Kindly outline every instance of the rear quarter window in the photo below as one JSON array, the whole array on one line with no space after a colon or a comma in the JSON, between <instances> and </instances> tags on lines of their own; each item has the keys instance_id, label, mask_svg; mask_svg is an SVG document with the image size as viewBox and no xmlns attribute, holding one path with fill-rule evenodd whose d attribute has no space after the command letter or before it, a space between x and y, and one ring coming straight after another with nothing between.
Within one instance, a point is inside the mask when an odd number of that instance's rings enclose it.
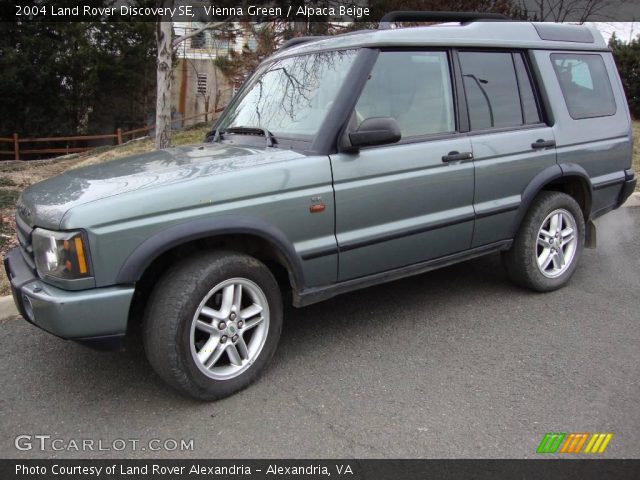
<instances>
[{"instance_id":1,"label":"rear quarter window","mask_svg":"<svg viewBox=\"0 0 640 480\"><path fill-rule=\"evenodd\" d=\"M552 54L551 58L569 113L573 119L582 119L609 116L616 114L616 105L605 64L603 58L597 54Z\"/></svg>"}]
</instances>

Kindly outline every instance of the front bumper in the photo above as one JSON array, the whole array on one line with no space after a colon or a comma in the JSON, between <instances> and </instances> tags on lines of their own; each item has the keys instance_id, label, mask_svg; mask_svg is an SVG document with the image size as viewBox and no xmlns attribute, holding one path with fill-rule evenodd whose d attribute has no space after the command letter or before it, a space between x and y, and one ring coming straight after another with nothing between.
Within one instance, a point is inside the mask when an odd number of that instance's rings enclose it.
<instances>
[{"instance_id":1,"label":"front bumper","mask_svg":"<svg viewBox=\"0 0 640 480\"><path fill-rule=\"evenodd\" d=\"M117 287L100 288L78 291L69 291L60 289L43 282L34 274L25 261L19 246L8 252L4 260L5 270L10 281L14 301L21 315L29 322L50 333L62 338L75 340L96 348L116 348L126 332L130 305L134 292L134 287Z\"/></svg>"}]
</instances>

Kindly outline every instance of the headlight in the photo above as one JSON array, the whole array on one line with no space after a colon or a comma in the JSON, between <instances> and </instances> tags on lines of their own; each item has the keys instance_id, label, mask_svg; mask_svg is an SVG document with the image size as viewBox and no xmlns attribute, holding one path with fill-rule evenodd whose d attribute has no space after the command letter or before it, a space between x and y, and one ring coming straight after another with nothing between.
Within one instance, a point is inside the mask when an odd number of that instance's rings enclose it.
<instances>
[{"instance_id":1,"label":"headlight","mask_svg":"<svg viewBox=\"0 0 640 480\"><path fill-rule=\"evenodd\" d=\"M90 273L86 244L81 232L55 232L38 228L33 231L32 238L32 244L37 270L41 276L49 275L61 279L75 279L89 277Z\"/></svg>"}]
</instances>

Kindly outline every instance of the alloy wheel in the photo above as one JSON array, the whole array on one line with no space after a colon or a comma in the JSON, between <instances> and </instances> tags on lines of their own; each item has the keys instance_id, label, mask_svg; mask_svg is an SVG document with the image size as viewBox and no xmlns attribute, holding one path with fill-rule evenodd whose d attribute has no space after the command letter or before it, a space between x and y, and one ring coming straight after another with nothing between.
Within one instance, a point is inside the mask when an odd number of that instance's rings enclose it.
<instances>
[{"instance_id":1,"label":"alloy wheel","mask_svg":"<svg viewBox=\"0 0 640 480\"><path fill-rule=\"evenodd\" d=\"M575 219L571 213L564 209L556 209L549 214L543 222L538 232L536 247L536 253L537 265L543 275L548 278L555 278L563 274L569 267L574 259L578 244L578 230Z\"/></svg>"},{"instance_id":2,"label":"alloy wheel","mask_svg":"<svg viewBox=\"0 0 640 480\"><path fill-rule=\"evenodd\" d=\"M199 369L208 377L218 380L228 380L238 376L250 367L260 354L265 343L269 328L269 308L265 294L259 286L250 280L243 278L233 278L221 282L209 291L198 307L192 321L190 336L190 344L192 356Z\"/></svg>"}]
</instances>

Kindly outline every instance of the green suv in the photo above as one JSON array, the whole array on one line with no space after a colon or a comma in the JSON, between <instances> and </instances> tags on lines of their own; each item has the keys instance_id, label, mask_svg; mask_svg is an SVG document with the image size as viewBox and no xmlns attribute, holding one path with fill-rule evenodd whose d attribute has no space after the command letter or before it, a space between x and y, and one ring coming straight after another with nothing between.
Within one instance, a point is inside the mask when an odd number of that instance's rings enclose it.
<instances>
[{"instance_id":1,"label":"green suv","mask_svg":"<svg viewBox=\"0 0 640 480\"><path fill-rule=\"evenodd\" d=\"M299 308L353 290L423 272L493 252L502 252L509 276L518 284L542 293L564 287L576 269L584 246L596 246L594 218L620 206L635 188L630 116L612 55L598 32L591 27L519 22L468 21L461 24L369 31L333 37L295 39L262 63L231 102L203 144L148 153L64 173L26 189L18 201L17 226L20 245L6 255L5 264L17 306L24 319L57 336L101 348L118 348L128 330L141 321L144 347L152 367L170 385L199 399L216 399L232 394L255 380L273 355L281 333L284 300Z\"/></svg>"}]
</instances>

